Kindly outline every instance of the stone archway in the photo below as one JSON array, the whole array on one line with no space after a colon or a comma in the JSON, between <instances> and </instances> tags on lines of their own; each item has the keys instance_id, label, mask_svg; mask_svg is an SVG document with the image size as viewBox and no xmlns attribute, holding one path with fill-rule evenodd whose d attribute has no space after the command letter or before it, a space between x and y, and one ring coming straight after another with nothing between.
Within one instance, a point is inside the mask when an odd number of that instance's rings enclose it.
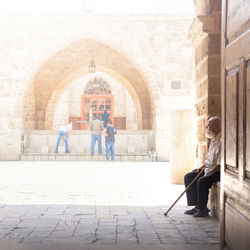
<instances>
[{"instance_id":1,"label":"stone archway","mask_svg":"<svg viewBox=\"0 0 250 250\"><path fill-rule=\"evenodd\" d=\"M121 82L131 95L135 103L136 108L142 114L137 116L141 122L140 129L152 129L152 117L153 107L150 92L148 88L148 84L143 76L134 63L125 56L105 44L90 39L86 39L81 41L75 42L61 50L41 67L34 80L35 110L35 129L52 129L54 111L58 100L64 90L73 80L78 78L80 74L82 75L87 73L88 65L91 59L94 59L97 66L101 68L106 72L110 74L115 78L124 79Z\"/></svg>"},{"instance_id":2,"label":"stone archway","mask_svg":"<svg viewBox=\"0 0 250 250\"><path fill-rule=\"evenodd\" d=\"M79 78L84 74L85 74L89 73L85 70L87 70L86 65L81 65L73 72L69 74L59 82L57 86L54 90L49 101L46 109L45 128L46 129L51 129L53 126L54 116L57 105L57 104L65 89L73 82ZM137 125L138 129L142 129L142 109L140 101L136 92L131 83L116 72L101 66L98 66L98 69L102 72L104 72L110 75L121 83L122 83L129 93L133 101L134 106L136 111L136 117Z\"/></svg>"}]
</instances>

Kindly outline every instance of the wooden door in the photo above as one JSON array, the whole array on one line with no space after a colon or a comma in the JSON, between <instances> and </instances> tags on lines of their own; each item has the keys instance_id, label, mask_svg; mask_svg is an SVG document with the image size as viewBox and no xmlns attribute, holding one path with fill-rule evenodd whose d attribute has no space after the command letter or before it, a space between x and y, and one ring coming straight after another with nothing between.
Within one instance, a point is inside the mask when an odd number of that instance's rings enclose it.
<instances>
[{"instance_id":1,"label":"wooden door","mask_svg":"<svg viewBox=\"0 0 250 250\"><path fill-rule=\"evenodd\" d=\"M221 249L238 249L245 250L250 249L250 155L250 0L223 0L222 3L222 120L223 126L222 167L222 176L221 205L222 209L221 224Z\"/></svg>"},{"instance_id":2,"label":"wooden door","mask_svg":"<svg viewBox=\"0 0 250 250\"><path fill-rule=\"evenodd\" d=\"M81 129L87 129L87 124L90 119L90 108L92 111L92 120L95 116L99 115L102 115L106 109L108 114L109 113L111 122L114 122L114 96L112 95L84 95L82 96L81 107L81 121L84 123L81 123Z\"/></svg>"}]
</instances>

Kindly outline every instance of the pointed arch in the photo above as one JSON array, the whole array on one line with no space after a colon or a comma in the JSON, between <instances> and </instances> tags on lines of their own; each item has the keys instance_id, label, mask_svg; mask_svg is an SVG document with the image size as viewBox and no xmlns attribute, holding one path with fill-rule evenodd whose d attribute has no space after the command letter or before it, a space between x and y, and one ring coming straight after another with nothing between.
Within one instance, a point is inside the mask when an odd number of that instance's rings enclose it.
<instances>
[{"instance_id":1,"label":"pointed arch","mask_svg":"<svg viewBox=\"0 0 250 250\"><path fill-rule=\"evenodd\" d=\"M36 129L52 129L54 113L55 111L56 105L61 95L67 86L82 75L87 74L88 65L91 59L94 59L96 66L117 79L122 79L121 82L131 95L134 102L137 113L138 129L152 129L153 105L150 90L144 76L142 74L134 63L121 53L105 44L91 39L80 40L67 46L61 50L43 65L35 77L34 82L35 104L35 125Z\"/></svg>"}]
</instances>

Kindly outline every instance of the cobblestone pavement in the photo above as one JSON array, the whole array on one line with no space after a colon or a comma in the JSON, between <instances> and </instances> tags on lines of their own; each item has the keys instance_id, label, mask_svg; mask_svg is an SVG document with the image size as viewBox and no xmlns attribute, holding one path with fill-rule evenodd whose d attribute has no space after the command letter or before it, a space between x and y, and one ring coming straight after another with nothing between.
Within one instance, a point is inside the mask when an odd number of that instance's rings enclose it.
<instances>
[{"instance_id":1,"label":"cobblestone pavement","mask_svg":"<svg viewBox=\"0 0 250 250\"><path fill-rule=\"evenodd\" d=\"M0 250L52 250L105 249L109 250L116 249L167 249L171 250L194 249L219 249L219 223L214 217L202 218L196 218L183 214L185 207L185 195L169 213L167 217L162 215L184 189L183 185L173 185L169 184L170 167L168 163L122 162L0 162Z\"/></svg>"}]
</instances>

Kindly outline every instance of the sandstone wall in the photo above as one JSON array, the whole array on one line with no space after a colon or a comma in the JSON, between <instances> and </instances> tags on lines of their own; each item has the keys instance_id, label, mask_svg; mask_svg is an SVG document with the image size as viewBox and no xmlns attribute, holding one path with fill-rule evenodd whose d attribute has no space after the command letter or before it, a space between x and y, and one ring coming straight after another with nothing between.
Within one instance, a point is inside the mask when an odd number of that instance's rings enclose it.
<instances>
[{"instance_id":1,"label":"sandstone wall","mask_svg":"<svg viewBox=\"0 0 250 250\"><path fill-rule=\"evenodd\" d=\"M208 118L215 115L221 116L221 52L220 48L221 44L221 8L220 1L208 0L196 1L196 12L197 18L194 20L190 30L190 37L193 41L193 45L195 49L195 71L196 93L197 132L197 137L198 141L197 148L197 156L200 164L204 164L205 157L207 152L208 145L208 141L205 137L205 128Z\"/></svg>"},{"instance_id":2,"label":"sandstone wall","mask_svg":"<svg viewBox=\"0 0 250 250\"><path fill-rule=\"evenodd\" d=\"M1 49L0 56L0 104L1 119L0 124L0 159L18 159L20 154L21 146L20 140L23 133L36 127L35 121L40 118L39 108L35 104L38 97L42 99L50 89L51 83L46 85L41 82L39 89L34 90L34 79L43 68L44 72L42 81L46 81L46 73L48 77L55 68L50 68L48 63L50 59L71 44L84 39L93 39L118 52L128 59L144 80L149 96L143 100L144 93L140 93L140 89L136 87L136 79L132 86L137 92L133 97L136 101L136 95L140 96L140 105L149 105L152 109L152 117L149 117L153 125L154 135L153 149L157 151L159 160L169 160L169 112L173 107L180 106L192 105L193 69L194 55L187 37L188 31L192 18L188 16L143 15L137 16L87 16L1 16L0 21L0 45ZM173 89L169 87L173 80L182 80L182 89ZM60 65L68 58L67 54L61 53L57 63L52 66ZM62 72L56 77L63 78L66 72ZM72 64L76 63L81 58L75 58ZM74 76L76 72L67 72ZM60 90L62 95L66 87ZM113 76L119 80L114 72ZM146 119L142 113L142 120ZM133 73L130 77L133 81ZM136 102L135 107L139 110ZM77 74L81 75L80 70ZM69 80L70 84L74 81ZM65 79L56 79L62 81ZM121 67L123 65L115 65Z\"/></svg>"},{"instance_id":3,"label":"sandstone wall","mask_svg":"<svg viewBox=\"0 0 250 250\"><path fill-rule=\"evenodd\" d=\"M187 110L178 110L172 111L170 115L171 119L170 153L171 171L170 182L174 184L184 184L183 174L191 171L195 168L196 164L195 157L195 152L196 138L194 137L196 125L195 117L194 112L195 111L186 109Z\"/></svg>"}]
</instances>

